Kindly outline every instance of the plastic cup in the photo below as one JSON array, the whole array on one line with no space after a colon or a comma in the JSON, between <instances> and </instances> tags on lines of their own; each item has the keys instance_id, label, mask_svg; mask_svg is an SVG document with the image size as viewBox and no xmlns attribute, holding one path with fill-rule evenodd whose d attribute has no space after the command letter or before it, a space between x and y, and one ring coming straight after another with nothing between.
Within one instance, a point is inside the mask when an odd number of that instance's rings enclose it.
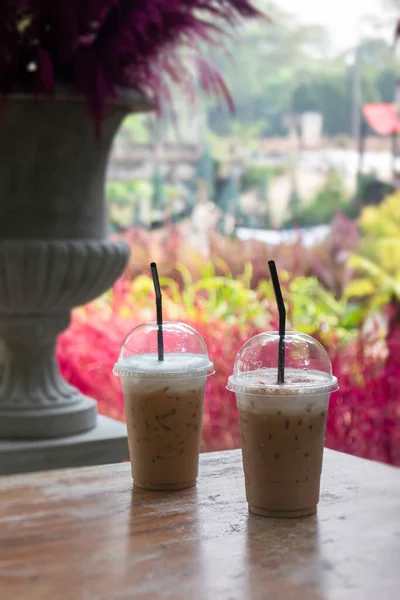
<instances>
[{"instance_id":1,"label":"plastic cup","mask_svg":"<svg viewBox=\"0 0 400 600\"><path fill-rule=\"evenodd\" d=\"M163 326L164 346L164 361L158 361L157 344L157 323L146 323L132 330L123 343L118 361L114 367L114 373L120 377L123 391L132 475L136 487L157 490L176 490L194 486L197 480L205 386L207 377L214 372L203 338L190 326L176 322L165 322Z\"/></svg>"},{"instance_id":2,"label":"plastic cup","mask_svg":"<svg viewBox=\"0 0 400 600\"><path fill-rule=\"evenodd\" d=\"M259 515L273 517L299 517L316 513L319 497L326 422L330 393L338 389L337 379L332 374L330 361L326 351L320 343L308 335L288 331L285 336L285 380L283 384L277 384L278 332L266 332L251 338L240 350L235 361L234 372L228 382L228 389L235 392L239 414L246 493L249 512Z\"/></svg>"}]
</instances>

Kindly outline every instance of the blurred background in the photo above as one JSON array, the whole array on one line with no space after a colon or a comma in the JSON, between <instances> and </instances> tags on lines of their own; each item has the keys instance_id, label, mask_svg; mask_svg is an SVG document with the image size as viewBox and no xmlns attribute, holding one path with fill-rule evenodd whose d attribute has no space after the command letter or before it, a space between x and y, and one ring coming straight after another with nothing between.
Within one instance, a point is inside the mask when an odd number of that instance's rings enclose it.
<instances>
[{"instance_id":1,"label":"blurred background","mask_svg":"<svg viewBox=\"0 0 400 600\"><path fill-rule=\"evenodd\" d=\"M267 261L275 258L282 278L291 327L318 337L327 348L341 388L332 398L328 422L327 446L400 466L400 165L397 146L400 90L399 65L393 41L400 8L400 0L339 0L333 4L285 0L258 3L271 20L246 23L232 43L211 55L232 94L235 110L233 114L215 101L200 94L191 102L177 91L171 111L158 116L128 116L116 139L108 167L107 194L110 237L127 240L133 251L127 271L110 292L89 305L75 310L70 328L59 339L58 356L64 376L86 394L99 400L99 412L123 421L123 402L118 380L110 374L122 340L133 325L154 318L154 294L149 272L149 261L156 260L163 285L165 318L184 320L203 333L217 372L208 382L202 446L203 451L239 447L239 433L234 395L224 389L237 351L252 334L276 327L277 318Z\"/></svg>"}]
</instances>

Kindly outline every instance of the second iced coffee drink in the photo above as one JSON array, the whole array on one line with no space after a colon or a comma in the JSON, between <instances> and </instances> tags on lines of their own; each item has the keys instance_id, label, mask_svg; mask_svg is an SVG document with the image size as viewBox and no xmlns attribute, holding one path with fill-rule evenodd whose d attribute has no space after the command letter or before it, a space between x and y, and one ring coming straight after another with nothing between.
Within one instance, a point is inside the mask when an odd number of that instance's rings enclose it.
<instances>
[{"instance_id":1,"label":"second iced coffee drink","mask_svg":"<svg viewBox=\"0 0 400 600\"><path fill-rule=\"evenodd\" d=\"M183 323L165 322L163 326L166 352L162 363L157 359L157 327L155 323L146 323L134 329L127 337L122 347L120 357L114 369L115 373L120 376L123 390L133 480L136 487L158 490L182 489L195 485L197 476L201 434L204 394L207 376L213 372L213 366L209 359L204 341L196 331Z\"/></svg>"},{"instance_id":2,"label":"second iced coffee drink","mask_svg":"<svg viewBox=\"0 0 400 600\"><path fill-rule=\"evenodd\" d=\"M256 336L247 342L240 351L236 360L234 374L229 378L228 388L235 391L239 413L246 495L250 512L264 516L287 517L305 516L315 512L319 499L319 495L326 421L330 393L337 389L337 379L332 376L329 358L323 347L314 339L306 335L289 332L285 338L286 359L285 384L278 384L276 362L279 334L272 332Z\"/></svg>"}]
</instances>

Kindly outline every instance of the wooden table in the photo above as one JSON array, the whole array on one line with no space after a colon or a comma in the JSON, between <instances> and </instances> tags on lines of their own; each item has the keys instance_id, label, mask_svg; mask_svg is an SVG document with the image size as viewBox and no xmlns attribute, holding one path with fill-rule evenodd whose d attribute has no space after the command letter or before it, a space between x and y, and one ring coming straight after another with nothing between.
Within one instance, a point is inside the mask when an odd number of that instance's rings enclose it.
<instances>
[{"instance_id":1,"label":"wooden table","mask_svg":"<svg viewBox=\"0 0 400 600\"><path fill-rule=\"evenodd\" d=\"M82 468L31 475L0 478L0 600L117 600L121 599L148 600L180 599L209 600L289 600L395 600L400 597L400 470L329 451L325 455L322 494L318 515L296 520L276 520L247 515L240 452L235 451L202 455L200 476L197 488L178 492L150 492L132 489L129 464Z\"/></svg>"}]
</instances>

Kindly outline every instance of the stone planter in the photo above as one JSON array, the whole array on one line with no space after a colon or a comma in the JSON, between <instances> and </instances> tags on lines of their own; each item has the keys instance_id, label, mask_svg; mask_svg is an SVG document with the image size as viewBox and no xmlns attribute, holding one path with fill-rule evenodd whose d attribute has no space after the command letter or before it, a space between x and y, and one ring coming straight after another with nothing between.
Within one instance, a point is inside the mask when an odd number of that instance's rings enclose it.
<instances>
[{"instance_id":1,"label":"stone planter","mask_svg":"<svg viewBox=\"0 0 400 600\"><path fill-rule=\"evenodd\" d=\"M108 157L114 135L125 115L133 111L148 110L152 107L142 99L135 98L129 103L108 105L99 138L95 138L95 126L84 101L78 97L59 96L39 99L26 96L12 96L0 112L0 333L4 343L3 371L0 385L0 439L37 439L67 436L89 430L96 425L96 402L65 382L59 372L54 353L57 335L68 326L70 309L88 302L107 290L122 272L129 257L129 247L124 243L106 241L106 212L104 198L104 181Z\"/></svg>"}]
</instances>

